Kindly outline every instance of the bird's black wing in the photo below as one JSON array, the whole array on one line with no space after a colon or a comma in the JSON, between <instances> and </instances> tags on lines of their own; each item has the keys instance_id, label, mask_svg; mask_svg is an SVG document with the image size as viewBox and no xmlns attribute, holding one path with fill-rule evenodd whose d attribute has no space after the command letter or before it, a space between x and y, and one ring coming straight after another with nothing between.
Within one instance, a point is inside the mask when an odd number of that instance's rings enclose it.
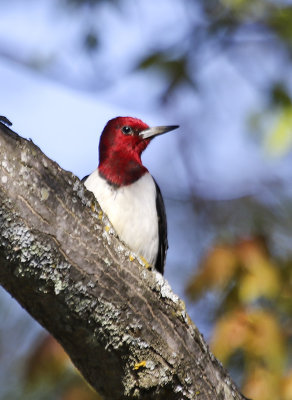
<instances>
[{"instance_id":1,"label":"bird's black wing","mask_svg":"<svg viewBox=\"0 0 292 400\"><path fill-rule=\"evenodd\" d=\"M165 207L162 195L159 187L155 180L154 180L156 187L156 205L158 220L158 231L159 237L158 252L155 267L161 274L163 274L166 257L166 253L168 248L167 231L167 221L166 216Z\"/></svg>"}]
</instances>

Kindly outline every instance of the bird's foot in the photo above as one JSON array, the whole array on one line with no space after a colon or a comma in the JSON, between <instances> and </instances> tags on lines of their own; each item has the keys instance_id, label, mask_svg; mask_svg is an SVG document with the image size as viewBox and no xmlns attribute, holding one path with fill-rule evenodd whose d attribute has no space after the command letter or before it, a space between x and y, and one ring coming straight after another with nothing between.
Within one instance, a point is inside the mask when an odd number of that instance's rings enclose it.
<instances>
[{"instance_id":1,"label":"bird's foot","mask_svg":"<svg viewBox=\"0 0 292 400\"><path fill-rule=\"evenodd\" d=\"M146 269L151 270L152 270L153 266L150 264L148 262L143 256L139 256L139 258L138 258L140 262L140 264L142 264Z\"/></svg>"},{"instance_id":2,"label":"bird's foot","mask_svg":"<svg viewBox=\"0 0 292 400\"><path fill-rule=\"evenodd\" d=\"M152 271L153 267L143 256L136 256L132 253L130 253L129 257L130 261L135 261L133 260L137 259L141 265L145 268Z\"/></svg>"}]
</instances>

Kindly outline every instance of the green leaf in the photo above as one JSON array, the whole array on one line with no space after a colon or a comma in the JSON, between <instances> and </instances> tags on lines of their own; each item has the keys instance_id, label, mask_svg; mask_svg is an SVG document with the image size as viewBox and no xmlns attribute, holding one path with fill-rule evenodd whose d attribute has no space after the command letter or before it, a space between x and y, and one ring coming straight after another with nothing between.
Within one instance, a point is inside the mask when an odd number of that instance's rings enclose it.
<instances>
[{"instance_id":1,"label":"green leaf","mask_svg":"<svg viewBox=\"0 0 292 400\"><path fill-rule=\"evenodd\" d=\"M269 154L276 156L283 156L291 150L292 146L292 106L288 107L285 107L281 109L276 118L275 122L267 136L265 143L265 147Z\"/></svg>"}]
</instances>

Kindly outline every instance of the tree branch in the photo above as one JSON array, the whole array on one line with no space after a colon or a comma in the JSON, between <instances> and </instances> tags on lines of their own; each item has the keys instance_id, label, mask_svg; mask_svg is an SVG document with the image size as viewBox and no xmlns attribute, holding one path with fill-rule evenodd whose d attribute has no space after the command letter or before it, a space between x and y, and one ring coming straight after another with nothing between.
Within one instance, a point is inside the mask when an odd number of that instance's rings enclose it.
<instances>
[{"instance_id":1,"label":"tree branch","mask_svg":"<svg viewBox=\"0 0 292 400\"><path fill-rule=\"evenodd\" d=\"M159 273L147 270L119 240L93 196L73 174L62 170L57 164L46 157L32 142L21 138L0 122L0 282L36 320L40 322L63 346L77 367L92 386L107 399L243 399L224 369L209 351L202 337L186 313L184 304L171 290L168 284Z\"/></svg>"}]
</instances>

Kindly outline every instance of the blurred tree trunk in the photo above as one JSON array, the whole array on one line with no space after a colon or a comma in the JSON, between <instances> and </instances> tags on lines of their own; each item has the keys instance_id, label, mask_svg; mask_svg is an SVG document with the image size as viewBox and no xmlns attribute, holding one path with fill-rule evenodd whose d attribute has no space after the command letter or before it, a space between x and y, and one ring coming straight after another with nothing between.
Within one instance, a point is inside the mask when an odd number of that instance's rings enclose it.
<instances>
[{"instance_id":1,"label":"blurred tree trunk","mask_svg":"<svg viewBox=\"0 0 292 400\"><path fill-rule=\"evenodd\" d=\"M102 213L92 194L88 192L74 175L61 169L56 163L48 159L32 142L21 138L0 122L0 282L36 320L40 322L62 344L74 363L91 385L107 399L239 399L243 398L223 368L209 351L202 337L186 313L183 302L172 292L168 284L159 273L146 270L124 245L118 240L106 217Z\"/></svg>"}]
</instances>

